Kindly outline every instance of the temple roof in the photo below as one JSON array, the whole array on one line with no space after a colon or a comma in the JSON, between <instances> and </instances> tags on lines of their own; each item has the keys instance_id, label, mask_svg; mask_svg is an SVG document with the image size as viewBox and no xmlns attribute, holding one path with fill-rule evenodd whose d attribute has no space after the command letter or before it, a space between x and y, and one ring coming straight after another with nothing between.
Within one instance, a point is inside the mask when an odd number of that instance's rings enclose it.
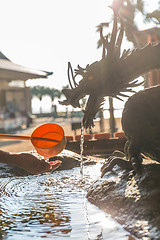
<instances>
[{"instance_id":1,"label":"temple roof","mask_svg":"<svg viewBox=\"0 0 160 240\"><path fill-rule=\"evenodd\" d=\"M24 80L42 78L47 78L48 76L53 74L53 72L50 72L33 69L28 67L17 64L16 64L11 61L1 52L0 53L0 80L12 81L13 80Z\"/></svg>"}]
</instances>

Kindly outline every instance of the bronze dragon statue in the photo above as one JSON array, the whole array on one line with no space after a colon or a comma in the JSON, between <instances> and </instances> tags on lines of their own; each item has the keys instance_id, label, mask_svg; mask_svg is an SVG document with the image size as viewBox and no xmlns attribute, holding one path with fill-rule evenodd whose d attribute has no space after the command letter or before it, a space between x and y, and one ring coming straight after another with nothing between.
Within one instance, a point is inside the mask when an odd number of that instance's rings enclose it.
<instances>
[{"instance_id":1,"label":"bronze dragon statue","mask_svg":"<svg viewBox=\"0 0 160 240\"><path fill-rule=\"evenodd\" d=\"M88 128L94 126L93 120L97 112L101 109L104 102L104 97L108 96L120 99L126 95L125 92L134 92L133 88L139 85L139 84L136 78L152 70L159 69L160 67L160 43L153 45L149 44L140 49L136 49L131 52L128 50L124 50L122 54L120 53L124 29L122 22L118 35L117 18L118 13L113 7L114 17L113 27L111 36L109 41L109 34L105 37L103 34L103 25L100 29L100 38L103 48L102 59L93 63L85 68L78 66L74 74L70 62L68 65L68 76L71 89L63 89L62 91L66 98L61 104L68 105L70 104L74 107L80 107L79 100L88 94L89 96L84 113L83 122L83 127ZM129 98L125 105L122 117L122 126L127 138L127 142L125 148L126 155L129 161L125 161L128 165L137 172L140 172L141 168L141 152L160 162L160 91L160 86L151 88L143 90ZM111 157L109 166L105 165L102 170L102 175L112 167L121 157ZM78 85L75 80L77 75L80 75L82 78ZM74 83L74 87L72 87L70 74Z\"/></svg>"}]
</instances>

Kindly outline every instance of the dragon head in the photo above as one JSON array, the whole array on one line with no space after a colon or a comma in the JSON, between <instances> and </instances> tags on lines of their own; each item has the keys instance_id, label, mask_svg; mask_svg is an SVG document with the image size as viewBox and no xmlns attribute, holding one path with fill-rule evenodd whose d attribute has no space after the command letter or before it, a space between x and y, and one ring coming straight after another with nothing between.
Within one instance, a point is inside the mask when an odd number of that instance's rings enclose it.
<instances>
[{"instance_id":1,"label":"dragon head","mask_svg":"<svg viewBox=\"0 0 160 240\"><path fill-rule=\"evenodd\" d=\"M104 102L106 96L114 97L122 100L121 97L128 97L124 92L136 92L131 89L138 86L142 84L142 82L138 83L138 80L135 80L136 78L151 69L150 63L143 64L144 60L141 55L145 51L150 51L148 47L144 50L136 49L131 52L130 50L124 50L121 55L121 45L122 43L124 30L123 23L121 23L121 27L118 35L117 22L117 12L113 8L114 15L114 19L112 33L109 41L109 34L106 36L103 35L103 30L104 24L99 24L100 40L103 49L102 54L102 59L91 64L86 66L86 68L83 68L78 65L77 69L74 70L74 73L70 63L68 63L68 78L71 89L63 89L62 91L66 98L67 99L59 103L66 105L71 105L74 107L80 107L79 100L88 95L89 97L84 111L83 124L84 128L90 128L94 125L93 120L97 112L101 109ZM79 75L82 77L78 84L75 79ZM71 76L72 80L73 84L71 82Z\"/></svg>"}]
</instances>

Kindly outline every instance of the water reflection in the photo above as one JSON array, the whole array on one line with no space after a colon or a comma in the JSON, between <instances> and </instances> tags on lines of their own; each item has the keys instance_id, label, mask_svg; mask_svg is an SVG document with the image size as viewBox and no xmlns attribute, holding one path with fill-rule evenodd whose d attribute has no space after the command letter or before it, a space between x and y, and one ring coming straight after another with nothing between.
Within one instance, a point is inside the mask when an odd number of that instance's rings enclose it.
<instances>
[{"instance_id":1,"label":"water reflection","mask_svg":"<svg viewBox=\"0 0 160 240\"><path fill-rule=\"evenodd\" d=\"M78 167L71 170L52 172L54 173L34 176L12 176L0 179L1 196L0 199L0 227L1 235L0 239L11 239L17 240L22 239L31 239L37 240L42 238L51 239L63 239L67 237L71 239L119 239L127 240L129 235L126 231L109 216L87 201L86 197L86 191L95 177L99 175L98 166L89 166L84 168L84 177L82 181Z\"/></svg>"}]
</instances>

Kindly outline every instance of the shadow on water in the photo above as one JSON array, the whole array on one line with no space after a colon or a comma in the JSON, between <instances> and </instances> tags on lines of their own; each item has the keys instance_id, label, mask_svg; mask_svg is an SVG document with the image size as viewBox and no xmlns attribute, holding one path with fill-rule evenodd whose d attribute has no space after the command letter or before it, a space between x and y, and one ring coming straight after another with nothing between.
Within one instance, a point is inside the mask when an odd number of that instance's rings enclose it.
<instances>
[{"instance_id":1,"label":"shadow on water","mask_svg":"<svg viewBox=\"0 0 160 240\"><path fill-rule=\"evenodd\" d=\"M72 239L103 239L126 240L130 239L128 232L123 229L123 227L116 222L109 216L95 206L88 202L86 198L86 192L90 185L98 176L100 166L84 166L84 178L82 179L80 175L80 169L76 168L69 170L59 171L47 174L38 175L34 176L30 175L26 176L16 176L10 173L6 166L0 168L0 173L7 171L6 177L2 174L0 181L0 233L1 231L0 239L14 240L25 239L29 240L32 239L37 240L43 238L48 239L58 239L62 240L67 238Z\"/></svg>"}]
</instances>

